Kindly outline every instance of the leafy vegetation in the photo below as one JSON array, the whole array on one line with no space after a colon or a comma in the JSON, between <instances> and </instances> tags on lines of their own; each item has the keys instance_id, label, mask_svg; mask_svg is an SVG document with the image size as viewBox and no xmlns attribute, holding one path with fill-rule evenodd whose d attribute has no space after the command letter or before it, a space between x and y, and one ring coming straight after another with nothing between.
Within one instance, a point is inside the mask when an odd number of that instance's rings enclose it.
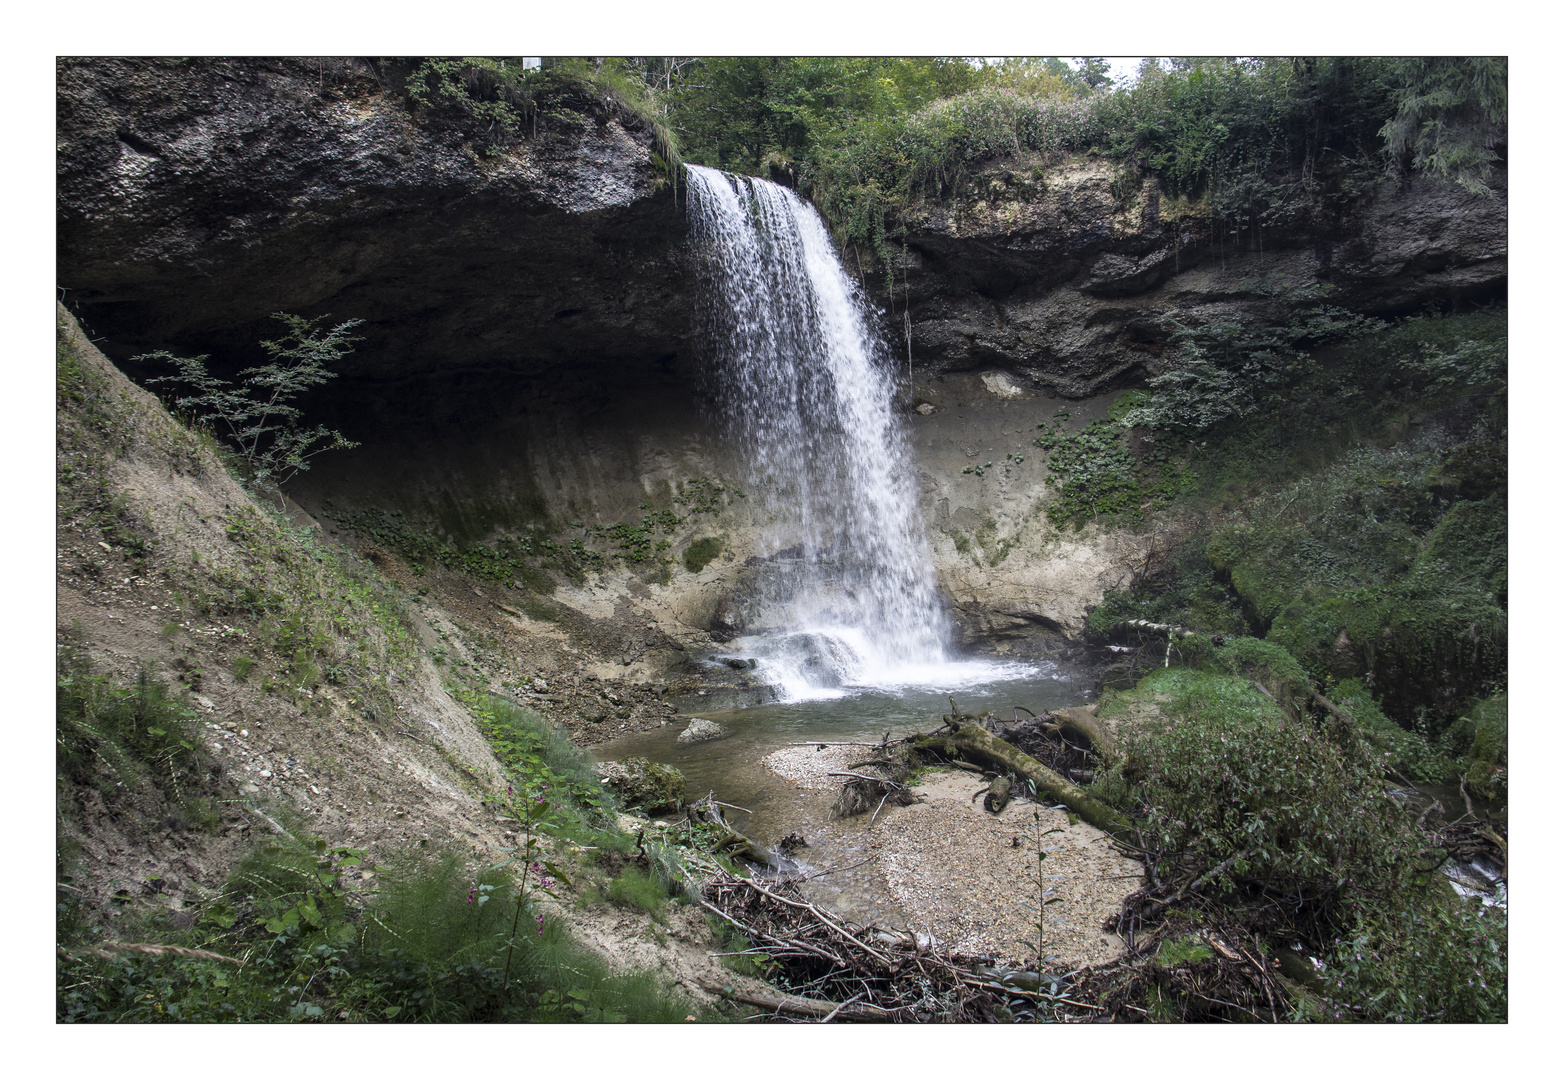
<instances>
[{"instance_id":1,"label":"leafy vegetation","mask_svg":"<svg viewBox=\"0 0 1564 1080\"><path fill-rule=\"evenodd\" d=\"M1139 518L1144 500L1159 495L1155 481L1148 483L1139 461L1128 446L1123 425L1114 419L1098 419L1076 433L1068 433L1057 419L1035 438L1033 443L1048 454L1049 475L1046 482L1058 492L1046 511L1051 521L1059 524L1106 516Z\"/></svg>"},{"instance_id":2,"label":"leafy vegetation","mask_svg":"<svg viewBox=\"0 0 1564 1080\"><path fill-rule=\"evenodd\" d=\"M110 677L94 673L85 655L69 645L61 650L56 681L56 766L59 779L108 788L137 788L147 784L167 790L172 801L180 799L182 785L193 790L202 761L192 729L195 715L191 707L143 669L130 685L120 685Z\"/></svg>"},{"instance_id":3,"label":"leafy vegetation","mask_svg":"<svg viewBox=\"0 0 1564 1080\"><path fill-rule=\"evenodd\" d=\"M1506 139L1507 101L1507 62L1502 58L1419 57L1401 62L1405 86L1395 112L1378 134L1386 140L1385 154L1395 163L1448 178L1475 194L1493 194L1487 182Z\"/></svg>"},{"instance_id":4,"label":"leafy vegetation","mask_svg":"<svg viewBox=\"0 0 1564 1080\"><path fill-rule=\"evenodd\" d=\"M1177 721L1149 721L1134 726L1125 742L1122 759L1097 787L1118 806L1142 808L1150 842L1158 848L1193 856L1201 867L1225 867L1221 884L1230 889L1246 878L1265 881L1329 910L1346 886L1341 870L1349 864L1367 887L1398 878L1411 855L1403 811L1379 786L1380 772L1370 761L1354 758L1307 726L1288 724L1282 710L1248 680L1171 668L1150 675L1138 693L1169 695L1161 711Z\"/></svg>"},{"instance_id":5,"label":"leafy vegetation","mask_svg":"<svg viewBox=\"0 0 1564 1080\"><path fill-rule=\"evenodd\" d=\"M1469 727L1451 728L1469 702L1502 691L1507 658L1505 319L1502 313L1421 317L1359 333L1326 362L1296 353L1279 396L1226 412L1190 438L1187 383L1175 387L1171 406L1158 386L1121 412L1122 422L1156 434L1133 463L1103 435L1075 440L1097 452L1066 477L1060 516L1107 504L1113 495L1156 493L1194 509L1219 504L1222 523L1195 527L1128 588L1110 594L1089 618L1088 629L1100 641L1122 620L1140 618L1191 626L1209 633L1259 635L1289 649L1316 682L1360 679L1386 714L1429 744L1423 754L1397 753L1414 773L1445 772L1466 753ZM1278 350L1261 336L1235 347L1234 356ZM1216 336L1238 341L1225 327Z\"/></svg>"},{"instance_id":6,"label":"leafy vegetation","mask_svg":"<svg viewBox=\"0 0 1564 1080\"><path fill-rule=\"evenodd\" d=\"M1281 58L1186 58L1145 66L1131 85L1113 87L1095 57L1070 66L1057 58L1013 58L993 65L952 58L702 58L679 64L676 79L662 66L657 93L690 161L779 178L806 190L847 241L891 265L918 199L965 192L976 170L992 162L1015 161L1006 178L1017 198L1041 197L1045 167L1065 152L1096 154L1162 180L1166 210L1206 221L1214 242L1263 247L1265 233L1320 207L1344 207L1404 168L1448 177L1477 193L1485 190L1505 146L1507 66L1503 58Z\"/></svg>"},{"instance_id":7,"label":"leafy vegetation","mask_svg":"<svg viewBox=\"0 0 1564 1080\"><path fill-rule=\"evenodd\" d=\"M353 350L350 332L361 320L346 321L324 332L317 328L325 317L310 320L281 312L272 316L284 323L287 333L280 339L260 342L271 362L239 372L242 381L238 386L210 374L205 363L210 357L181 358L162 350L132 358L132 363L167 363L175 366L178 374L151 378L149 383L177 382L193 392L173 400L174 408L188 412L193 425L220 430L243 462L250 482L278 487L296 474L309 468L309 459L332 449L350 449L359 445L323 425L307 428L301 426L302 413L293 402L304 392L337 376L330 368Z\"/></svg>"},{"instance_id":8,"label":"leafy vegetation","mask_svg":"<svg viewBox=\"0 0 1564 1080\"><path fill-rule=\"evenodd\" d=\"M457 696L466 705L489 742L490 748L510 779L512 788L536 791L554 791L560 798L560 820L569 821L578 837L589 837L611 823L616 806L613 796L603 788L588 756L574 745L567 734L534 712L500 697L457 691Z\"/></svg>"},{"instance_id":9,"label":"leafy vegetation","mask_svg":"<svg viewBox=\"0 0 1564 1080\"><path fill-rule=\"evenodd\" d=\"M704 537L687 546L682 559L685 569L691 573L699 573L721 552L722 542L720 537Z\"/></svg>"},{"instance_id":10,"label":"leafy vegetation","mask_svg":"<svg viewBox=\"0 0 1564 1080\"><path fill-rule=\"evenodd\" d=\"M1301 680L1297 665L1273 644L1244 639L1222 650L1212 667L1240 674L1177 667L1155 671L1132 692L1108 695L1100 709L1104 716L1122 716L1120 756L1094 783L1095 793L1139 819L1141 833L1160 879L1198 882L1212 917L1241 919L1250 931L1298 941L1327 958L1324 1019L1484 1021L1503 1020L1507 1012L1505 913L1453 897L1437 868L1443 861L1438 835L1423 832L1383 782L1384 759L1375 739L1348 715L1321 726L1262 688L1251 665L1278 657ZM1163 963L1182 962L1176 940Z\"/></svg>"},{"instance_id":11,"label":"leafy vegetation","mask_svg":"<svg viewBox=\"0 0 1564 1080\"><path fill-rule=\"evenodd\" d=\"M372 886L354 878L363 853L316 842L263 845L245 859L221 897L203 906L196 927L140 952L121 952L91 944L64 943L57 983L57 1019L63 1022L328 1021L461 1022L547 1021L672 1022L690 1015L717 1019L650 974L614 974L602 959L573 940L557 920L526 906L527 888L509 863L475 868L452 854L407 853L379 865ZM200 949L202 956L181 955L178 950Z\"/></svg>"},{"instance_id":12,"label":"leafy vegetation","mask_svg":"<svg viewBox=\"0 0 1564 1080\"><path fill-rule=\"evenodd\" d=\"M652 69L624 58L547 58L539 68L525 69L521 57L422 58L405 78L407 100L417 115L462 127L485 156L498 156L522 138L534 137L541 131L578 129L592 122L591 114L607 110L629 126L649 128L654 138L654 163L663 171L663 182L676 182L681 161L677 138L663 121L664 108L651 91Z\"/></svg>"}]
</instances>

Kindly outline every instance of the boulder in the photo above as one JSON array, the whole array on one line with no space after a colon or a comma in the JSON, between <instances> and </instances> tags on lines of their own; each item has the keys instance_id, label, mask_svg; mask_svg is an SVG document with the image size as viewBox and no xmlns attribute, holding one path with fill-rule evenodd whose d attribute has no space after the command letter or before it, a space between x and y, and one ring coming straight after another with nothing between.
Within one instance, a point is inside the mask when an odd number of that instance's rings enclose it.
<instances>
[{"instance_id":1,"label":"boulder","mask_svg":"<svg viewBox=\"0 0 1564 1080\"><path fill-rule=\"evenodd\" d=\"M680 734L677 741L682 744L700 742L720 738L728 734L728 729L716 723L702 718L697 717L692 719L688 726Z\"/></svg>"},{"instance_id":2,"label":"boulder","mask_svg":"<svg viewBox=\"0 0 1564 1080\"><path fill-rule=\"evenodd\" d=\"M678 810L683 804L686 786L684 775L675 767L652 762L644 757L630 757L622 760L601 762L596 767L602 783L628 806L637 806L649 813L660 813Z\"/></svg>"}]
</instances>

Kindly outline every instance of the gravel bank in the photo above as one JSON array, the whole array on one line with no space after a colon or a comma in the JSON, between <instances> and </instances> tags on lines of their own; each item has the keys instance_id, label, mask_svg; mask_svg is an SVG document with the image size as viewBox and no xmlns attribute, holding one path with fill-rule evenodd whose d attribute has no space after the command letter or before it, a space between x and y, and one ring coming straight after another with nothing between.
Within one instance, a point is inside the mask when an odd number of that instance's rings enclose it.
<instances>
[{"instance_id":1,"label":"gravel bank","mask_svg":"<svg viewBox=\"0 0 1564 1080\"><path fill-rule=\"evenodd\" d=\"M1062 830L1041 839L1048 851L1042 870L1061 901L1043 909L1045 954L1068 966L1107 961L1122 952L1122 940L1101 928L1104 919L1117 912L1121 898L1139 883L1140 864L1118 855L1102 832L1084 823L1070 825L1066 815L1022 800L1012 801L1000 815L987 814L972 796L987 784L978 777L955 769L929 773L917 789L921 801L909 807L884 807L870 830L867 815L823 826L847 849L855 849L870 859L861 885L877 892L905 916L908 929L929 935L958 952L993 955L1013 965L1031 961L1033 953L1023 942L1038 942L1035 917L1022 903L1036 903L1034 827ZM865 756L865 747L788 747L766 756L763 764L801 788L828 791L841 781L825 775Z\"/></svg>"}]
</instances>

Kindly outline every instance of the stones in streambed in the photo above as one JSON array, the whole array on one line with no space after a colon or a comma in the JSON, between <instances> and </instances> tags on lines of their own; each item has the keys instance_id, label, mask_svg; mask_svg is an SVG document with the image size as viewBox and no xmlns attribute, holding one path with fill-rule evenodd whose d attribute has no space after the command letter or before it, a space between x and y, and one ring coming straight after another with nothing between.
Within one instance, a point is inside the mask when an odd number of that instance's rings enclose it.
<instances>
[{"instance_id":1,"label":"stones in streambed","mask_svg":"<svg viewBox=\"0 0 1564 1080\"><path fill-rule=\"evenodd\" d=\"M682 744L686 744L711 740L723 737L728 734L728 730L719 724L696 716L679 735L676 740Z\"/></svg>"},{"instance_id":2,"label":"stones in streambed","mask_svg":"<svg viewBox=\"0 0 1564 1080\"><path fill-rule=\"evenodd\" d=\"M604 786L617 795L626 805L639 807L648 813L660 813L678 810L684 803L686 784L683 774L675 767L652 762L644 757L631 757L620 760L600 762L595 768Z\"/></svg>"}]
</instances>

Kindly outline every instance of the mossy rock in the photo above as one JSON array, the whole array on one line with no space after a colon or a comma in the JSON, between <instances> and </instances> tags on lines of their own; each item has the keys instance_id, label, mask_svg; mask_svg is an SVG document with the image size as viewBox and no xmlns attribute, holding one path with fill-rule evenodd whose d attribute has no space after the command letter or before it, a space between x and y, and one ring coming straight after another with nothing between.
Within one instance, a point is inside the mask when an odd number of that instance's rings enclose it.
<instances>
[{"instance_id":1,"label":"mossy rock","mask_svg":"<svg viewBox=\"0 0 1564 1080\"><path fill-rule=\"evenodd\" d=\"M1282 707L1295 712L1311 696L1312 688L1304 668L1286 649L1274 642L1250 637L1241 637L1230 640L1215 652L1214 660L1217 671L1253 679L1267 690Z\"/></svg>"},{"instance_id":2,"label":"mossy rock","mask_svg":"<svg viewBox=\"0 0 1564 1080\"><path fill-rule=\"evenodd\" d=\"M631 757L620 760L602 762L597 765L597 772L604 786L615 793L627 806L637 806L649 813L664 813L678 810L684 803L686 784L683 774L675 767L652 762L644 757Z\"/></svg>"},{"instance_id":3,"label":"mossy rock","mask_svg":"<svg viewBox=\"0 0 1564 1080\"><path fill-rule=\"evenodd\" d=\"M1471 713L1471 719L1477 724L1464 765L1465 779L1470 786L1485 797L1491 798L1503 791L1505 787L1504 771L1507 766L1507 694L1500 694L1476 704Z\"/></svg>"}]
</instances>

